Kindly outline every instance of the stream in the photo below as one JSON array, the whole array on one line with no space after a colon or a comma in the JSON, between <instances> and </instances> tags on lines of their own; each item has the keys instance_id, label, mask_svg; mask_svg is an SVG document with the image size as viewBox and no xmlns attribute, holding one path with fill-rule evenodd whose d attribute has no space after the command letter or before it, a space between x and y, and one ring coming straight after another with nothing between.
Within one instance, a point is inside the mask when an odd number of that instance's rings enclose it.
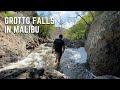
<instances>
[{"instance_id":1,"label":"stream","mask_svg":"<svg viewBox=\"0 0 120 90\"><path fill-rule=\"evenodd\" d=\"M44 68L55 69L56 67L55 58L55 54L52 54L51 51L51 47L49 46L44 45L46 44L42 44L39 46L26 57L22 60L19 61L15 63L11 63L6 66L5 66L2 68L0 70L1 71L9 69L20 68L29 67L38 68L36 69ZM82 48L66 48L64 54L62 56L60 66L62 68L67 67L71 68L69 67L73 67L70 65L73 65L77 63L85 63L87 58L87 54L84 48L85 47L80 47Z\"/></svg>"}]
</instances>

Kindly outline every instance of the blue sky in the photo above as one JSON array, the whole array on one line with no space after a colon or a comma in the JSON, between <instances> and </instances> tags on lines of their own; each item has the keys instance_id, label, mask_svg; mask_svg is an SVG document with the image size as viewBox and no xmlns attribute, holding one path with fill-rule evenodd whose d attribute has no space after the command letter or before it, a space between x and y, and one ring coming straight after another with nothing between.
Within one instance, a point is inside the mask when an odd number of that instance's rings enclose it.
<instances>
[{"instance_id":1,"label":"blue sky","mask_svg":"<svg viewBox=\"0 0 120 90\"><path fill-rule=\"evenodd\" d=\"M48 15L49 12L51 13L51 17L54 17L55 18L55 26L57 26L58 28L59 25L58 22L60 21L60 16L61 16L61 20L62 20L62 22L64 22L64 24L63 24L63 28L69 29L68 28L72 27L80 18L75 18L76 17L76 14L75 14L76 11L37 11L38 14L44 13L45 15ZM79 12L80 13L80 11ZM59 16L59 15L61 15ZM78 12L78 11L77 12Z\"/></svg>"},{"instance_id":2,"label":"blue sky","mask_svg":"<svg viewBox=\"0 0 120 90\"><path fill-rule=\"evenodd\" d=\"M48 11L37 11L38 14L45 13L43 14L48 15Z\"/></svg>"}]
</instances>

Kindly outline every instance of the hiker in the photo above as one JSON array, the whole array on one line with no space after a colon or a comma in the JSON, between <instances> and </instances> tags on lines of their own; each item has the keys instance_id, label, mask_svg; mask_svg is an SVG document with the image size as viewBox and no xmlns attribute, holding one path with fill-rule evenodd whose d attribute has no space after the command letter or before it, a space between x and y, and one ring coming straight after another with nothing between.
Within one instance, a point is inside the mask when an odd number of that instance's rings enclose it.
<instances>
[{"instance_id":1,"label":"hiker","mask_svg":"<svg viewBox=\"0 0 120 90\"><path fill-rule=\"evenodd\" d=\"M58 39L55 39L52 47L52 54L55 53L56 55L56 61L55 61L57 64L57 71L59 68L60 64L60 60L62 56L63 52L64 54L65 46L65 42L62 40L63 36L64 35L60 34Z\"/></svg>"}]
</instances>

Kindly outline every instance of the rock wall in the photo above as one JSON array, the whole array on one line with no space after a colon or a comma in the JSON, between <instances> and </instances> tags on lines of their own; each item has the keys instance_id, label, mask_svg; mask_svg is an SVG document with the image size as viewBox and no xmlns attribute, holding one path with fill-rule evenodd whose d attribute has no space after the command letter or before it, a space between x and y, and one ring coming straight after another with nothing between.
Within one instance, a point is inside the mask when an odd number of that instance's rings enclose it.
<instances>
[{"instance_id":1,"label":"rock wall","mask_svg":"<svg viewBox=\"0 0 120 90\"><path fill-rule=\"evenodd\" d=\"M33 34L14 34L13 32L9 33L5 33L4 30L4 25L5 27L4 21L4 17L1 13L5 13L4 12L0 12L0 64L0 68L5 67L3 66L9 64L7 63L15 62L22 59L23 58L29 54L29 52L39 45L41 43L46 42L46 40L38 37L37 35ZM24 15L28 17L29 17L29 13L31 18L32 14L32 11L24 11L20 12L22 11L18 12L20 11L15 12L13 11L9 11L12 15L13 13L13 16L19 17L23 17ZM32 25L31 23L30 25Z\"/></svg>"},{"instance_id":2,"label":"rock wall","mask_svg":"<svg viewBox=\"0 0 120 90\"><path fill-rule=\"evenodd\" d=\"M92 72L97 75L104 75L108 74L109 75L113 75L120 76L120 11L105 11L95 19L92 24L90 28L90 32L89 32L87 40L85 46L88 56L87 55L88 60L87 60L90 66Z\"/></svg>"},{"instance_id":3,"label":"rock wall","mask_svg":"<svg viewBox=\"0 0 120 90\"><path fill-rule=\"evenodd\" d=\"M83 40L77 40L73 41L66 39L68 38L63 38L64 41L66 46L70 48L77 48L84 47L85 43Z\"/></svg>"}]
</instances>

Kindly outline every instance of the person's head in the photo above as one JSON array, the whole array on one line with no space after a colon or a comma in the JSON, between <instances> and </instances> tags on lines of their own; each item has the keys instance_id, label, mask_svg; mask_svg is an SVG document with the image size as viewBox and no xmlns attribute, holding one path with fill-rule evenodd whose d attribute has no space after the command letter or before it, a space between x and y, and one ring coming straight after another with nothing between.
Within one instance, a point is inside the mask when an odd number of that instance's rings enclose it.
<instances>
[{"instance_id":1,"label":"person's head","mask_svg":"<svg viewBox=\"0 0 120 90\"><path fill-rule=\"evenodd\" d=\"M60 33L59 38L62 39L63 37L62 33L61 35Z\"/></svg>"}]
</instances>

